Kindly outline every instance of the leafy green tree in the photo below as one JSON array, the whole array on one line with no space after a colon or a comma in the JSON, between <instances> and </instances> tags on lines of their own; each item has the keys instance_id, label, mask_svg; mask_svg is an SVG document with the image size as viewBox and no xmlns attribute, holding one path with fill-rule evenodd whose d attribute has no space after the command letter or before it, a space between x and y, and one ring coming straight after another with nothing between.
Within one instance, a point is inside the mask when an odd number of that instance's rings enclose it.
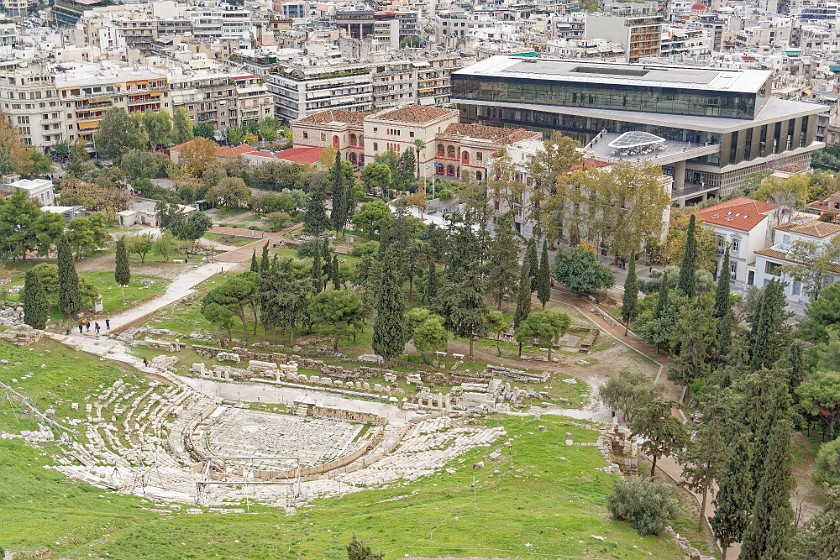
<instances>
[{"instance_id":1,"label":"leafy green tree","mask_svg":"<svg viewBox=\"0 0 840 560\"><path fill-rule=\"evenodd\" d=\"M313 246L314 248L312 259L311 273L313 290L316 294L322 291L324 287L322 275L321 243L317 243L318 239Z\"/></svg>"},{"instance_id":2,"label":"leafy green tree","mask_svg":"<svg viewBox=\"0 0 840 560\"><path fill-rule=\"evenodd\" d=\"M719 478L726 456L727 444L725 440L723 430L724 406L722 400L718 398L712 398L704 406L702 423L698 426L686 448L678 452L678 460L683 468L683 475L687 488L701 496L701 504L698 530L702 531L705 518L708 494L713 485Z\"/></svg>"},{"instance_id":3,"label":"leafy green tree","mask_svg":"<svg viewBox=\"0 0 840 560\"><path fill-rule=\"evenodd\" d=\"M631 254L628 260L629 266L627 275L624 286L624 290L621 313L622 319L625 323L625 337L629 329L630 322L636 318L638 314L638 284L635 269L635 262L636 258L635 254Z\"/></svg>"},{"instance_id":4,"label":"leafy green tree","mask_svg":"<svg viewBox=\"0 0 840 560\"><path fill-rule=\"evenodd\" d=\"M836 325L840 325L840 282L836 282L822 290L820 299L811 300L806 311L807 320L802 323L802 332L809 340L818 341L825 341L828 337L828 332L829 328Z\"/></svg>"},{"instance_id":5,"label":"leafy green tree","mask_svg":"<svg viewBox=\"0 0 840 560\"><path fill-rule=\"evenodd\" d=\"M121 287L122 302L125 306L124 288L130 283L131 276L129 264L128 252L126 246L126 240L124 236L119 238L116 244L115 273L115 280Z\"/></svg>"},{"instance_id":6,"label":"leafy green tree","mask_svg":"<svg viewBox=\"0 0 840 560\"><path fill-rule=\"evenodd\" d=\"M452 320L455 332L459 335L469 339L469 356L473 357L473 347L475 338L482 335L486 329L486 323L487 309L485 301L480 289L480 281L475 270L468 270L463 281L456 286L454 297L451 297Z\"/></svg>"},{"instance_id":7,"label":"leafy green tree","mask_svg":"<svg viewBox=\"0 0 840 560\"><path fill-rule=\"evenodd\" d=\"M727 550L733 543L740 542L749 523L752 505L752 494L751 489L753 485L749 468L751 452L749 438L749 432L741 430L735 436L722 467L718 480L718 491L713 501L715 508L715 513L710 522L714 535L720 543L725 559Z\"/></svg>"},{"instance_id":8,"label":"leafy green tree","mask_svg":"<svg viewBox=\"0 0 840 560\"><path fill-rule=\"evenodd\" d=\"M599 389L598 397L601 402L612 410L621 414L624 421L628 422L632 420L635 411L640 409L648 403L665 396L666 388L663 383L656 383L641 371L628 369L622 369L617 374L611 375Z\"/></svg>"},{"instance_id":9,"label":"leafy green tree","mask_svg":"<svg viewBox=\"0 0 840 560\"><path fill-rule=\"evenodd\" d=\"M172 119L169 114L163 111L147 111L142 114L142 122L149 140L149 144L152 150L157 150L161 147L172 144Z\"/></svg>"},{"instance_id":10,"label":"leafy green tree","mask_svg":"<svg viewBox=\"0 0 840 560\"><path fill-rule=\"evenodd\" d=\"M95 143L97 153L102 157L110 160L119 161L123 154L132 149L141 149L145 147L148 141L145 131L128 114L123 108L113 108L106 112L100 124Z\"/></svg>"},{"instance_id":11,"label":"leafy green tree","mask_svg":"<svg viewBox=\"0 0 840 560\"><path fill-rule=\"evenodd\" d=\"M348 560L382 560L384 555L380 553L373 553L371 547L362 541L357 540L354 534L351 541L347 546Z\"/></svg>"},{"instance_id":12,"label":"leafy green tree","mask_svg":"<svg viewBox=\"0 0 840 560\"><path fill-rule=\"evenodd\" d=\"M519 272L519 264L518 260L519 246L514 234L512 214L508 213L501 218L490 246L489 257L487 262L486 285L493 294L498 309L501 309L503 299L506 294L512 294L516 292L516 283Z\"/></svg>"},{"instance_id":13,"label":"leafy green tree","mask_svg":"<svg viewBox=\"0 0 840 560\"><path fill-rule=\"evenodd\" d=\"M168 262L170 258L177 250L177 244L174 235L166 229L162 234L156 237L153 243L152 252L164 258L164 260Z\"/></svg>"},{"instance_id":14,"label":"leafy green tree","mask_svg":"<svg viewBox=\"0 0 840 560\"><path fill-rule=\"evenodd\" d=\"M840 557L840 485L826 489L826 504L823 511L817 514L804 524L803 530L798 533L794 544L791 550L793 560L833 560Z\"/></svg>"},{"instance_id":15,"label":"leafy green tree","mask_svg":"<svg viewBox=\"0 0 840 560\"><path fill-rule=\"evenodd\" d=\"M558 251L554 265L554 278L563 283L572 291L578 294L590 294L598 290L614 286L615 278L606 265L597 260L594 254L579 245L570 249Z\"/></svg>"},{"instance_id":16,"label":"leafy green tree","mask_svg":"<svg viewBox=\"0 0 840 560\"><path fill-rule=\"evenodd\" d=\"M104 218L101 214L96 213L83 217L74 218L70 222L66 235L67 239L74 248L77 259L94 251L106 245L112 239L107 231Z\"/></svg>"},{"instance_id":17,"label":"leafy green tree","mask_svg":"<svg viewBox=\"0 0 840 560\"><path fill-rule=\"evenodd\" d=\"M227 306L213 302L209 302L201 306L201 314L206 320L218 326L226 331L230 340L232 337L232 329L235 322L235 316L232 310Z\"/></svg>"},{"instance_id":18,"label":"leafy green tree","mask_svg":"<svg viewBox=\"0 0 840 560\"><path fill-rule=\"evenodd\" d=\"M257 294L259 280L257 275L250 272L241 273L228 279L222 284L212 289L202 300L202 311L204 315L204 309L212 303L229 309L234 316L239 318L242 325L246 344L250 342L248 326L246 316L248 309L253 307Z\"/></svg>"},{"instance_id":19,"label":"leafy green tree","mask_svg":"<svg viewBox=\"0 0 840 560\"><path fill-rule=\"evenodd\" d=\"M37 274L31 270L26 273L22 297L23 301L24 323L35 329L45 329L48 317L49 307L49 303L46 291Z\"/></svg>"},{"instance_id":20,"label":"leafy green tree","mask_svg":"<svg viewBox=\"0 0 840 560\"><path fill-rule=\"evenodd\" d=\"M214 138L216 132L214 126L207 122L202 123L194 127L194 136L210 140Z\"/></svg>"},{"instance_id":21,"label":"leafy green tree","mask_svg":"<svg viewBox=\"0 0 840 560\"><path fill-rule=\"evenodd\" d=\"M137 254L141 260L141 264L145 262L145 256L152 250L154 243L152 236L148 233L132 236L125 241L126 254Z\"/></svg>"},{"instance_id":22,"label":"leafy green tree","mask_svg":"<svg viewBox=\"0 0 840 560\"><path fill-rule=\"evenodd\" d=\"M392 177L391 168L386 164L374 161L364 166L360 174L361 179L369 190L379 189L381 193L385 193L390 189L392 182Z\"/></svg>"},{"instance_id":23,"label":"leafy green tree","mask_svg":"<svg viewBox=\"0 0 840 560\"><path fill-rule=\"evenodd\" d=\"M551 311L537 311L530 314L517 328L515 332L516 339L520 346L520 357L523 343L536 343L541 347L546 347L548 351L548 360L551 361L553 346L570 326L570 317L563 313Z\"/></svg>"},{"instance_id":24,"label":"leafy green tree","mask_svg":"<svg viewBox=\"0 0 840 560\"><path fill-rule=\"evenodd\" d=\"M181 144L193 139L194 135L193 125L184 107L180 107L175 110L172 129L172 139L175 144Z\"/></svg>"},{"instance_id":25,"label":"leafy green tree","mask_svg":"<svg viewBox=\"0 0 840 560\"><path fill-rule=\"evenodd\" d=\"M640 447L642 451L651 457L651 480L654 479L657 460L662 456L673 455L688 444L688 436L679 420L671 414L672 403L664 400L655 400L645 404L637 410L629 425L633 438L641 436L644 440Z\"/></svg>"},{"instance_id":26,"label":"leafy green tree","mask_svg":"<svg viewBox=\"0 0 840 560\"><path fill-rule=\"evenodd\" d=\"M529 291L533 293L537 290L539 267L536 238L532 236L528 241L526 253L529 266L528 273L530 289Z\"/></svg>"},{"instance_id":27,"label":"leafy green tree","mask_svg":"<svg viewBox=\"0 0 840 560\"><path fill-rule=\"evenodd\" d=\"M790 501L790 494L794 485L791 452L792 428L790 420L786 418L780 418L772 427L762 476L756 496L749 525L744 534L740 560L755 560L785 558L790 547L793 528L793 513Z\"/></svg>"},{"instance_id":28,"label":"leafy green tree","mask_svg":"<svg viewBox=\"0 0 840 560\"><path fill-rule=\"evenodd\" d=\"M497 351L497 356L501 356L500 339L503 334L507 333L510 327L510 323L501 311L491 311L487 317L487 330L495 336ZM527 270L523 267L523 271L527 272ZM526 291L526 292L530 297L530 292Z\"/></svg>"},{"instance_id":29,"label":"leafy green tree","mask_svg":"<svg viewBox=\"0 0 840 560\"><path fill-rule=\"evenodd\" d=\"M334 336L333 350L337 351L341 336L349 336L362 328L365 311L364 304L358 294L349 289L323 291L314 296L309 305L309 314L313 329L321 336Z\"/></svg>"},{"instance_id":30,"label":"leafy green tree","mask_svg":"<svg viewBox=\"0 0 840 560\"><path fill-rule=\"evenodd\" d=\"M327 227L329 223L325 209L325 198L326 196L323 183L317 181L310 190L303 220L304 224L304 233L311 235L320 235Z\"/></svg>"},{"instance_id":31,"label":"leafy green tree","mask_svg":"<svg viewBox=\"0 0 840 560\"><path fill-rule=\"evenodd\" d=\"M840 489L840 437L821 445L816 457L813 478L815 482L828 486L836 486Z\"/></svg>"},{"instance_id":32,"label":"leafy green tree","mask_svg":"<svg viewBox=\"0 0 840 560\"><path fill-rule=\"evenodd\" d=\"M531 301L532 293L530 289L531 281L529 277L530 263L530 251L526 251L522 265L520 268L520 275L517 296L517 304L513 322L514 328L518 327L521 322L527 318L531 310Z\"/></svg>"},{"instance_id":33,"label":"leafy green tree","mask_svg":"<svg viewBox=\"0 0 840 560\"><path fill-rule=\"evenodd\" d=\"M394 185L397 190L407 191L411 190L414 183L416 162L415 153L413 147L408 147L399 157L396 168L396 174L394 178Z\"/></svg>"},{"instance_id":34,"label":"leafy green tree","mask_svg":"<svg viewBox=\"0 0 840 560\"><path fill-rule=\"evenodd\" d=\"M698 255L697 250L696 231L696 215L692 214L690 217L685 244L684 251L680 267L680 272L678 286L687 296L692 297L696 295L696 291L695 273L697 269L697 261Z\"/></svg>"},{"instance_id":35,"label":"leafy green tree","mask_svg":"<svg viewBox=\"0 0 840 560\"><path fill-rule=\"evenodd\" d=\"M636 328L642 339L657 348L657 354L662 346L670 346L672 337L671 336L676 320L674 311L675 306L670 302L667 272L661 283L655 306L652 313L641 316L637 324Z\"/></svg>"},{"instance_id":36,"label":"leafy green tree","mask_svg":"<svg viewBox=\"0 0 840 560\"><path fill-rule=\"evenodd\" d=\"M390 209L387 203L377 198L376 200L362 204L360 210L354 214L351 221L354 227L365 234L368 239L373 239L374 235L379 232L383 222L390 214Z\"/></svg>"},{"instance_id":37,"label":"leafy green tree","mask_svg":"<svg viewBox=\"0 0 840 560\"><path fill-rule=\"evenodd\" d=\"M784 293L784 284L772 279L762 291L756 311L748 319L751 325L749 340L750 366L753 371L773 367L780 357L783 349L787 347L788 329L785 322L789 315L786 311L786 299Z\"/></svg>"},{"instance_id":38,"label":"leafy green tree","mask_svg":"<svg viewBox=\"0 0 840 560\"><path fill-rule=\"evenodd\" d=\"M81 309L82 301L79 284L79 279L75 267L71 250L70 245L66 237L62 236L59 240L57 245L58 275L58 309L67 319L66 335L70 333L70 323L74 315Z\"/></svg>"},{"instance_id":39,"label":"leafy green tree","mask_svg":"<svg viewBox=\"0 0 840 560\"><path fill-rule=\"evenodd\" d=\"M123 154L120 162L120 166L129 182L134 183L142 179L151 179L157 177L161 167L158 157L154 154L147 151L135 148L127 151Z\"/></svg>"},{"instance_id":40,"label":"leafy green tree","mask_svg":"<svg viewBox=\"0 0 840 560\"><path fill-rule=\"evenodd\" d=\"M278 266L282 274L280 285L283 289L271 291L278 300L278 311L280 315L280 324L290 331L290 345L294 346L296 329L309 321L308 309L311 292L311 285L308 279L296 277L292 272L292 259L287 259Z\"/></svg>"},{"instance_id":41,"label":"leafy green tree","mask_svg":"<svg viewBox=\"0 0 840 560\"><path fill-rule=\"evenodd\" d=\"M811 300L818 300L824 288L828 285L836 281L836 264L840 258L840 238L836 237L825 243L819 243L812 241L794 240L786 256L787 262L782 268L782 273L788 275L792 280L801 282L809 296Z\"/></svg>"},{"instance_id":42,"label":"leafy green tree","mask_svg":"<svg viewBox=\"0 0 840 560\"><path fill-rule=\"evenodd\" d=\"M18 190L7 200L0 199L0 252L14 261L18 259L24 260L28 253L36 250L39 246L36 230L41 211L36 203L27 196L25 192Z\"/></svg>"},{"instance_id":43,"label":"leafy green tree","mask_svg":"<svg viewBox=\"0 0 840 560\"><path fill-rule=\"evenodd\" d=\"M809 375L805 381L796 389L796 393L802 406L811 414L818 414L825 420L829 429L830 439L835 439L835 432L840 421L840 371L815 371Z\"/></svg>"},{"instance_id":44,"label":"leafy green tree","mask_svg":"<svg viewBox=\"0 0 840 560\"><path fill-rule=\"evenodd\" d=\"M445 328L443 324L443 320L440 316L429 313L427 317L415 325L412 330L412 341L418 352L420 352L424 363L429 363L427 356L430 352L442 351L446 349L449 337L449 333Z\"/></svg>"},{"instance_id":45,"label":"leafy green tree","mask_svg":"<svg viewBox=\"0 0 840 560\"><path fill-rule=\"evenodd\" d=\"M551 290L551 274L548 251L547 240L543 240L542 252L537 273L537 284L536 289L538 298L541 303L543 310L550 298ZM556 267L557 261L554 262ZM596 278L596 284L598 279Z\"/></svg>"},{"instance_id":46,"label":"leafy green tree","mask_svg":"<svg viewBox=\"0 0 840 560\"><path fill-rule=\"evenodd\" d=\"M650 482L637 477L631 477L617 480L610 493L606 496L607 507L613 517L621 521L629 521L640 535L658 535L676 518L679 509L678 501L673 490L666 482Z\"/></svg>"},{"instance_id":47,"label":"leafy green tree","mask_svg":"<svg viewBox=\"0 0 840 560\"><path fill-rule=\"evenodd\" d=\"M397 247L391 246L386 253L380 278L380 284L376 304L377 315L374 323L372 345L374 352L382 357L386 368L394 357L398 356L403 352L408 336L404 313L405 306L401 288L401 278L397 269Z\"/></svg>"}]
</instances>

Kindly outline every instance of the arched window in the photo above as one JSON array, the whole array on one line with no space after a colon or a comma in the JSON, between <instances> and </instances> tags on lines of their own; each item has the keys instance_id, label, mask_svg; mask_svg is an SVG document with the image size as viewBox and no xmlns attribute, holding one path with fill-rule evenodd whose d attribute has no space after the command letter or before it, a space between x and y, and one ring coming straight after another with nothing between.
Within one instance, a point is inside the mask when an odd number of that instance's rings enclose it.
<instances>
[{"instance_id":1,"label":"arched window","mask_svg":"<svg viewBox=\"0 0 840 560\"><path fill-rule=\"evenodd\" d=\"M482 179L482 173L479 171L477 171L475 175L477 181L481 181Z\"/></svg>"},{"instance_id":2,"label":"arched window","mask_svg":"<svg viewBox=\"0 0 840 560\"><path fill-rule=\"evenodd\" d=\"M357 144L357 138L356 134L351 134L350 137L350 143L353 147L354 146Z\"/></svg>"},{"instance_id":3,"label":"arched window","mask_svg":"<svg viewBox=\"0 0 840 560\"><path fill-rule=\"evenodd\" d=\"M333 147L337 149L340 148L340 141L338 136L334 134L333 139Z\"/></svg>"},{"instance_id":4,"label":"arched window","mask_svg":"<svg viewBox=\"0 0 840 560\"><path fill-rule=\"evenodd\" d=\"M359 135L358 139L359 145L363 147L364 145L364 137L363 135Z\"/></svg>"},{"instance_id":5,"label":"arched window","mask_svg":"<svg viewBox=\"0 0 840 560\"><path fill-rule=\"evenodd\" d=\"M437 155L442 157L443 156L445 155L445 148L443 144L438 144L437 147Z\"/></svg>"},{"instance_id":6,"label":"arched window","mask_svg":"<svg viewBox=\"0 0 840 560\"><path fill-rule=\"evenodd\" d=\"M446 172L447 176L454 176L455 174L455 170L454 166L450 164L450 165L447 166L447 168Z\"/></svg>"},{"instance_id":7,"label":"arched window","mask_svg":"<svg viewBox=\"0 0 840 560\"><path fill-rule=\"evenodd\" d=\"M349 161L355 165L357 162L357 157L355 152L350 152L348 157Z\"/></svg>"},{"instance_id":8,"label":"arched window","mask_svg":"<svg viewBox=\"0 0 840 560\"><path fill-rule=\"evenodd\" d=\"M470 157L469 152L464 151L462 154L461 158L462 164L467 165L470 163Z\"/></svg>"},{"instance_id":9,"label":"arched window","mask_svg":"<svg viewBox=\"0 0 840 560\"><path fill-rule=\"evenodd\" d=\"M447 156L451 158L455 158L456 156L456 150L454 146L453 145L449 145L447 149Z\"/></svg>"}]
</instances>

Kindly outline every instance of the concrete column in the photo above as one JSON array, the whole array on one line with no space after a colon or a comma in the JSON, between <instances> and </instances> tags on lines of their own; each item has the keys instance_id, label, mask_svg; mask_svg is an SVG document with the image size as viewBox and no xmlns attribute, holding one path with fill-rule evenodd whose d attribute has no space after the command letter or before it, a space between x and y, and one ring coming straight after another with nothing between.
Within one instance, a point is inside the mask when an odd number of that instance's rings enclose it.
<instances>
[{"instance_id":1,"label":"concrete column","mask_svg":"<svg viewBox=\"0 0 840 560\"><path fill-rule=\"evenodd\" d=\"M674 180L673 191L677 193L681 193L685 186L686 165L686 161L680 161L674 164Z\"/></svg>"}]
</instances>

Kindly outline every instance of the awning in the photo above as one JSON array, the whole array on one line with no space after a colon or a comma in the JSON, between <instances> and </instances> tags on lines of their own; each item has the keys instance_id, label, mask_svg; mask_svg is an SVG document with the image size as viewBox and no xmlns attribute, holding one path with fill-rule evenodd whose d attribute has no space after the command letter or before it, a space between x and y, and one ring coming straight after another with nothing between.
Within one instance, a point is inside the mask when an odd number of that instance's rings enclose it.
<instances>
[{"instance_id":1,"label":"awning","mask_svg":"<svg viewBox=\"0 0 840 560\"><path fill-rule=\"evenodd\" d=\"M99 119L94 121L89 121L78 123L79 130L89 130L93 129L98 128L100 123Z\"/></svg>"}]
</instances>

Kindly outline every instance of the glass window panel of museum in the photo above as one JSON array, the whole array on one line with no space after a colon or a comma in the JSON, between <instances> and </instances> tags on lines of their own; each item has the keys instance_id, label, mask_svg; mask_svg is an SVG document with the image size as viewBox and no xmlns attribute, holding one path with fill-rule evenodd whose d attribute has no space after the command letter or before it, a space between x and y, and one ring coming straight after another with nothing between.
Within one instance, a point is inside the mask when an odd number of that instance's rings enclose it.
<instances>
[{"instance_id":1,"label":"glass window panel of museum","mask_svg":"<svg viewBox=\"0 0 840 560\"><path fill-rule=\"evenodd\" d=\"M488 77L452 76L453 97L463 99L523 103L533 102L537 104L662 113L752 119L755 111L756 95L752 93L702 91L615 84L580 83Z\"/></svg>"}]
</instances>

